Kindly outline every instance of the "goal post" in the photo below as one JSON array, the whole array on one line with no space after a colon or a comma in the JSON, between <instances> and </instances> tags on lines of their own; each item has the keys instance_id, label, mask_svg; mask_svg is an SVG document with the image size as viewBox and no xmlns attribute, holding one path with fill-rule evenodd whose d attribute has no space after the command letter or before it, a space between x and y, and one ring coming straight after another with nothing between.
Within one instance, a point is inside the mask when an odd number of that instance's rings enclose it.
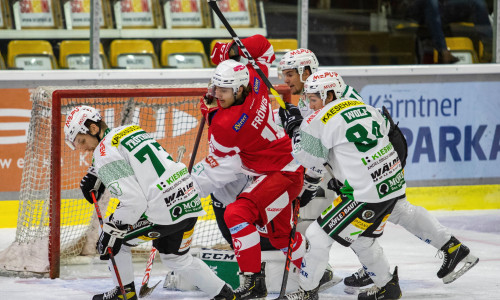
<instances>
[{"instance_id":1,"label":"goal post","mask_svg":"<svg viewBox=\"0 0 500 300\"><path fill-rule=\"evenodd\" d=\"M170 86L40 87L31 92L32 112L27 141L21 186L17 227L15 240L13 244L0 253L0 275L31 276L35 275L53 278L60 277L60 264L72 264L82 257L96 258L95 243L97 236L96 217L92 206L84 199L78 184L91 163L92 154L69 149L65 144L63 131L66 115L77 105L89 105L99 109L104 120L110 128L128 124L139 125L162 145L169 154L175 156L179 147L184 146L187 150L181 161L187 165L190 160L201 116L199 109L199 98L205 94L207 89L205 84L172 85ZM192 247L215 248L227 244L220 233L210 203L210 199L202 199L203 208L207 211L207 215L199 218L195 228ZM111 197L107 191L99 202L104 215L111 215L119 201ZM201 139L197 154L198 161L204 158L208 153L206 129ZM133 249L134 257L147 258L151 245L150 241ZM291 100L290 89L284 85L277 85L276 89L287 102ZM279 107L276 101L271 101L273 108Z\"/></svg>"}]
</instances>

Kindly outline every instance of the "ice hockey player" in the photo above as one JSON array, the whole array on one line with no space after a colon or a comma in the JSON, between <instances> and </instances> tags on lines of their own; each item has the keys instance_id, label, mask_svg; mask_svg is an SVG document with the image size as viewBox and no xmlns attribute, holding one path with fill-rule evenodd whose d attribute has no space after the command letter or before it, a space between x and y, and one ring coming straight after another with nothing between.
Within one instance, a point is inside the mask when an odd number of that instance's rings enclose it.
<instances>
[{"instance_id":1,"label":"ice hockey player","mask_svg":"<svg viewBox=\"0 0 500 300\"><path fill-rule=\"evenodd\" d=\"M437 276L447 283L454 281L472 267L470 262L473 258L466 259L466 265L454 273L455 266L471 252L464 244L453 254L449 254L446 250L461 243L450 233L449 229L445 227L423 207L413 205L405 198L397 202L388 220L390 222L401 226L424 242L429 243L444 254L444 260ZM286 84L289 85L294 94L302 94L305 80L318 68L317 59L312 51L305 49L298 49L286 53L280 62L278 75L282 75ZM355 293L358 288L374 283L364 268L360 268L357 272L344 279L346 293ZM335 94L335 98L363 100L359 93L353 88L345 83L342 77L337 74L337 83L332 89ZM323 100L319 98L309 99L305 97L301 97L297 105L303 118L315 111L324 107ZM336 181L330 180L330 187L338 190L338 185ZM454 260L454 256L459 258Z\"/></svg>"},{"instance_id":2,"label":"ice hockey player","mask_svg":"<svg viewBox=\"0 0 500 300\"><path fill-rule=\"evenodd\" d=\"M291 227L290 221L292 213L291 203L298 195L302 187L303 167L294 162L289 136L278 137L277 126L273 118L267 87L250 64L244 65L229 58L229 54L235 43L224 44L220 43L215 45L211 56L214 63L218 65L212 77L216 97L219 108L213 117L208 131L209 147L217 165L217 157L236 156L238 162L235 167L228 167L226 174L244 172L254 177L253 183L242 192L235 201L227 206L224 216L225 221L231 232L234 249L244 281L235 292L236 296L241 299L250 299L266 297L267 293L264 274L261 270L261 253L258 232L256 226L262 227L267 224L269 240L274 247L286 252L288 246ZM260 34L242 40L245 46L266 76L270 65L275 58L271 44ZM301 234L297 232L295 236L295 243L292 250L292 262L299 268L305 249L305 243Z\"/></svg>"},{"instance_id":3,"label":"ice hockey player","mask_svg":"<svg viewBox=\"0 0 500 300\"><path fill-rule=\"evenodd\" d=\"M372 246L379 243L375 239L382 235L385 223L397 200L405 196L405 184L401 164L394 149L390 147L388 123L378 110L357 100L338 99L331 87L338 84L337 73L328 71L322 71L311 74L304 85L304 94L311 100L319 98L327 104L323 109L318 110L302 122L299 110L289 103L286 110L280 109L280 116L286 132L292 138L294 157L305 167L324 168L331 171L333 176L344 183L340 196L306 230L306 237L310 244L310 249L304 257L300 281L301 290L287 295L287 299L318 299L317 288L321 272L327 263L329 250L334 241L353 249L362 263L374 273L375 289L358 294L358 299L375 299L382 294L388 299L399 299L401 295L396 268L392 275L389 270L390 266L383 252L374 252ZM383 150L392 167L374 180L361 160L365 157ZM358 239L363 239L363 242L353 243Z\"/></svg>"},{"instance_id":4,"label":"ice hockey player","mask_svg":"<svg viewBox=\"0 0 500 300\"><path fill-rule=\"evenodd\" d=\"M138 126L134 125L121 126L113 129L108 128L97 109L87 106L77 106L68 114L64 129L66 143L74 150L93 152L93 164L82 180L80 185L84 196L89 202L94 203L90 192L94 192L98 200L106 188L121 201L114 213L106 219L98 240L97 248L102 260L109 260L108 248L112 249L128 299L137 299L134 282L131 248L145 239L153 241L153 245L159 251L161 260L166 267L177 272L186 280L191 282L214 299L234 299L233 290L214 274L204 262L190 254L190 246L193 230L198 217L205 214L198 194L184 164L175 162L167 152L147 133ZM111 272L115 286L111 291L93 296L93 300L114 300L123 299L114 272Z\"/></svg>"}]
</instances>

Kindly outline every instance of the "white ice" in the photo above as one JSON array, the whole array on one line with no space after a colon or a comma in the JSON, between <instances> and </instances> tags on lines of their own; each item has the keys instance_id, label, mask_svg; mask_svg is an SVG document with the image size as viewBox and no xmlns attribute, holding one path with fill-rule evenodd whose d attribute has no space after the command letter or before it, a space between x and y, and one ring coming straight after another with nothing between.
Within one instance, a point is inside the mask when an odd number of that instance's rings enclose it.
<instances>
[{"instance_id":1,"label":"white ice","mask_svg":"<svg viewBox=\"0 0 500 300\"><path fill-rule=\"evenodd\" d=\"M402 227L388 224L384 234L380 241L392 265L399 267L400 284L403 294L403 299L499 299L500 283L500 210L480 210L476 211L444 211L432 212L442 224L450 228L454 235L471 249L472 253L480 258L479 263L461 278L450 284L445 285L435 274L443 261L436 255L436 250L405 231ZM81 266L66 266L61 269L62 279L28 279L0 277L0 300L24 300L28 299L47 300L72 299L70 300L91 299L94 294L109 290L113 286L105 264L96 263L91 265ZM343 277L350 274L360 267L356 257L350 249L334 244L331 253L330 262L335 268L336 275ZM163 289L160 284L148 299L208 299L206 295L200 292L173 292ZM344 285L341 283L320 294L320 299L357 299L356 295L348 295L343 292ZM6 248L14 239L15 229L0 229L0 250ZM159 263L153 267L153 276L150 283L164 279L165 271ZM135 263L135 279L136 287L140 286L145 263ZM268 295L268 299L274 299L277 295Z\"/></svg>"}]
</instances>

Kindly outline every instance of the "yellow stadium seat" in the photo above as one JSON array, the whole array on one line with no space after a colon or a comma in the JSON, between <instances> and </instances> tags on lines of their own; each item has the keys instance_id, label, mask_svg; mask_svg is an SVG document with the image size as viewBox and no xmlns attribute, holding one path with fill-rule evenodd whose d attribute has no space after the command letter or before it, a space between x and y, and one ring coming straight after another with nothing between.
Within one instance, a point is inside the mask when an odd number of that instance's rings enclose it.
<instances>
[{"instance_id":1,"label":"yellow stadium seat","mask_svg":"<svg viewBox=\"0 0 500 300\"><path fill-rule=\"evenodd\" d=\"M164 67L189 68L202 68L209 67L208 63L208 59L201 41L197 40L164 40L161 45L161 65Z\"/></svg>"},{"instance_id":2,"label":"yellow stadium seat","mask_svg":"<svg viewBox=\"0 0 500 300\"><path fill-rule=\"evenodd\" d=\"M111 42L110 49L110 53L111 67L117 68L136 69L151 69L159 67L158 59L154 51L153 44L147 40L115 40Z\"/></svg>"},{"instance_id":3,"label":"yellow stadium seat","mask_svg":"<svg viewBox=\"0 0 500 300\"><path fill-rule=\"evenodd\" d=\"M275 53L276 58L274 62L272 63L272 67L276 67L279 63L282 57L286 52L294 50L298 48L298 43L296 39L269 39L269 41L272 45Z\"/></svg>"},{"instance_id":4,"label":"yellow stadium seat","mask_svg":"<svg viewBox=\"0 0 500 300\"><path fill-rule=\"evenodd\" d=\"M57 69L57 62L50 43L46 41L38 40L29 41L25 40L14 40L8 43L8 68L15 68L27 70L46 70Z\"/></svg>"},{"instance_id":5,"label":"yellow stadium seat","mask_svg":"<svg viewBox=\"0 0 500 300\"><path fill-rule=\"evenodd\" d=\"M89 41L79 41L67 40L61 42L60 47L59 64L60 68L69 69L90 69L90 45ZM109 68L107 60L105 56L102 44L100 44L100 62L99 60L100 69L104 69Z\"/></svg>"},{"instance_id":6,"label":"yellow stadium seat","mask_svg":"<svg viewBox=\"0 0 500 300\"><path fill-rule=\"evenodd\" d=\"M460 59L456 64L465 64L478 63L479 61L477 53L474 49L473 43L470 38L464 37L445 37L446 44L451 53L456 57ZM436 50L434 50L434 62L437 63L438 59L438 54Z\"/></svg>"}]
</instances>

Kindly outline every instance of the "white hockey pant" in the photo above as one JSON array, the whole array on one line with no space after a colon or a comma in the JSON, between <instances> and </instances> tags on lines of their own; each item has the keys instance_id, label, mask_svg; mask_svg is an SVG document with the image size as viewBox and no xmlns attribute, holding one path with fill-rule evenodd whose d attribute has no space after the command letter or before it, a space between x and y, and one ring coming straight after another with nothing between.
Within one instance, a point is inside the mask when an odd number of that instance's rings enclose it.
<instances>
[{"instance_id":1,"label":"white hockey pant","mask_svg":"<svg viewBox=\"0 0 500 300\"><path fill-rule=\"evenodd\" d=\"M439 250L444 244L450 240L451 234L449 230L445 227L432 215L425 208L411 204L405 198L398 201L397 202L388 220L390 222L401 226L414 235L423 241L430 244Z\"/></svg>"},{"instance_id":2,"label":"white hockey pant","mask_svg":"<svg viewBox=\"0 0 500 300\"><path fill-rule=\"evenodd\" d=\"M173 271L181 277L181 279L186 281L197 287L204 292L208 294L210 299L219 294L225 284L225 282L218 277L203 261L196 257L193 257L189 252L181 256L173 254L164 254L160 253L161 260L165 267Z\"/></svg>"},{"instance_id":3,"label":"white hockey pant","mask_svg":"<svg viewBox=\"0 0 500 300\"><path fill-rule=\"evenodd\" d=\"M375 238L360 236L350 245L351 249L355 252L364 268L374 282L376 286L381 287L385 286L392 278L392 274L390 272L390 266L386 256L385 255L383 249Z\"/></svg>"},{"instance_id":4,"label":"white hockey pant","mask_svg":"<svg viewBox=\"0 0 500 300\"><path fill-rule=\"evenodd\" d=\"M330 248L334 241L331 237L327 235L317 222L313 222L306 231L306 237L310 243L310 248L304 257L299 278L299 282L302 289L307 290L311 290L317 287L326 267L328 263ZM392 278L388 261L383 252L383 250L374 238L360 237L350 246L357 255L360 261L367 269L376 285L382 287Z\"/></svg>"},{"instance_id":5,"label":"white hockey pant","mask_svg":"<svg viewBox=\"0 0 500 300\"><path fill-rule=\"evenodd\" d=\"M322 276L327 266L329 258L329 251L331 246L334 241L319 225L315 220L307 229L305 234L306 238L309 242L309 248L303 258L301 271L299 277L299 284L302 289L307 290L311 290L317 287Z\"/></svg>"},{"instance_id":6,"label":"white hockey pant","mask_svg":"<svg viewBox=\"0 0 500 300\"><path fill-rule=\"evenodd\" d=\"M124 245L122 245L120 251L114 257L120 277L124 286L134 281L134 272L132 260L131 247ZM112 275L113 283L114 281L115 286L119 286L111 259L108 259L108 267Z\"/></svg>"}]
</instances>

